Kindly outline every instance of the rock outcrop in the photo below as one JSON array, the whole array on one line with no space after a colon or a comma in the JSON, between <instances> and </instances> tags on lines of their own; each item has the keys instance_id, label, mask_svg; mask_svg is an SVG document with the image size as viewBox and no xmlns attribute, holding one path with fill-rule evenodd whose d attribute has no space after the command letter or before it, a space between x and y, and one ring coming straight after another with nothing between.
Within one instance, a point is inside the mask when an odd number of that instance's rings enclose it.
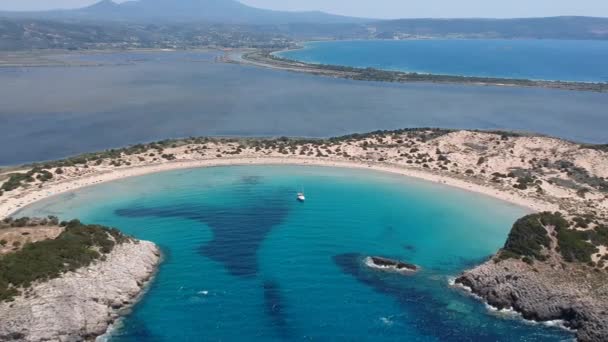
<instances>
[{"instance_id":1,"label":"rock outcrop","mask_svg":"<svg viewBox=\"0 0 608 342\"><path fill-rule=\"evenodd\" d=\"M563 320L566 326L577 330L576 336L579 341L608 341L608 285L605 273L596 271L579 264L552 264L548 262L536 262L532 265L516 259L502 260L495 258L486 263L462 274L456 281L484 299L491 305L500 309L510 308L520 313L526 319L538 321Z\"/></svg>"},{"instance_id":2,"label":"rock outcrop","mask_svg":"<svg viewBox=\"0 0 608 342\"><path fill-rule=\"evenodd\" d=\"M112 251L99 260L74 272L69 272L58 278L35 284L12 301L0 303L0 340L33 341L67 341L90 340L105 333L111 323L118 318L120 309L131 304L141 292L144 285L153 275L160 260L160 251L152 242L131 240L117 245Z\"/></svg>"},{"instance_id":3,"label":"rock outcrop","mask_svg":"<svg viewBox=\"0 0 608 342\"><path fill-rule=\"evenodd\" d=\"M383 270L387 270L399 272L417 272L420 268L416 265L404 262L387 258L375 256L370 257L366 258L365 263L370 267Z\"/></svg>"}]
</instances>

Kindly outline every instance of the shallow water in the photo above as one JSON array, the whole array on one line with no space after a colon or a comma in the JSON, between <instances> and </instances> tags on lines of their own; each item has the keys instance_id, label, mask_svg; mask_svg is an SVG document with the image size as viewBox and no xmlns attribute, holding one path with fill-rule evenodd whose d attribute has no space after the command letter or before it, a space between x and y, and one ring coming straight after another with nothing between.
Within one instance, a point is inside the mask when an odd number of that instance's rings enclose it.
<instances>
[{"instance_id":1,"label":"shallow water","mask_svg":"<svg viewBox=\"0 0 608 342\"><path fill-rule=\"evenodd\" d=\"M607 143L606 128L608 124L608 94L557 90L425 84L396 84L345 80L213 62L214 53L178 52L153 53L121 53L79 56L88 60L116 64L97 67L0 68L0 165L10 165L34 161L51 160L80 153L175 137L210 135L325 137L377 130L416 127L503 129L532 131L584 142Z\"/></svg>"},{"instance_id":2,"label":"shallow water","mask_svg":"<svg viewBox=\"0 0 608 342\"><path fill-rule=\"evenodd\" d=\"M371 67L380 69L451 75L494 77L529 79L595 82L608 82L608 42L599 40L487 40L483 39L469 40L454 39L450 40L432 39L434 40L409 40L393 41L389 40L317 42L307 43L303 49L278 53L284 57L311 63L342 65L357 67Z\"/></svg>"},{"instance_id":3,"label":"shallow water","mask_svg":"<svg viewBox=\"0 0 608 342\"><path fill-rule=\"evenodd\" d=\"M491 313L479 302L448 286L448 278L482 261L503 244L512 222L526 212L522 209L496 200L440 185L394 175L359 170L286 166L238 166L174 171L128 179L83 189L38 203L22 211L20 215L58 215L64 219L78 217L85 221L115 226L136 237L153 241L161 246L165 259L149 291L111 339L115 341L278 341L283 340L468 341L556 341L571 338L570 334L558 329L528 323ZM361 260L370 254L397 258L422 266L422 271L412 277L366 269ZM306 191L307 201L299 204L294 194L302 188Z\"/></svg>"}]
</instances>

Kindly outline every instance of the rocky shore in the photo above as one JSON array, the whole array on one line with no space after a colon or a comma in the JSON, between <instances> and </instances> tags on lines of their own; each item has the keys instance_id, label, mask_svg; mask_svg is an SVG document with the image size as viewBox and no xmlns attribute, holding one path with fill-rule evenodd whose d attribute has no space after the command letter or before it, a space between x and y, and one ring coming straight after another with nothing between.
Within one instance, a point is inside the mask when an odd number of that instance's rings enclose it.
<instances>
[{"instance_id":1,"label":"rocky shore","mask_svg":"<svg viewBox=\"0 0 608 342\"><path fill-rule=\"evenodd\" d=\"M578 341L605 341L608 337L608 286L595 292L590 282L596 280L587 278L588 273L575 277L576 273L571 270L555 270L544 264L532 266L517 260L510 260L497 263L491 261L461 275L455 282L468 288L474 293L485 299L490 305L499 309L512 309L522 314L525 319L541 321L563 320L567 328L577 329L576 336Z\"/></svg>"},{"instance_id":2,"label":"rocky shore","mask_svg":"<svg viewBox=\"0 0 608 342\"><path fill-rule=\"evenodd\" d=\"M0 340L31 341L69 341L92 340L105 333L110 325L119 317L121 309L131 305L141 292L147 282L153 275L160 260L160 251L152 242L131 240L115 246L112 251L99 260L86 267L64 274L60 277L35 284L12 301L0 302Z\"/></svg>"},{"instance_id":3,"label":"rocky shore","mask_svg":"<svg viewBox=\"0 0 608 342\"><path fill-rule=\"evenodd\" d=\"M367 266L377 269L384 270L388 270L397 272L412 273L419 271L420 268L416 265L392 259L376 256L371 256L366 258L365 262Z\"/></svg>"},{"instance_id":4,"label":"rocky shore","mask_svg":"<svg viewBox=\"0 0 608 342\"><path fill-rule=\"evenodd\" d=\"M515 224L504 247L492 259L481 265L460 275L455 282L465 287L482 298L490 305L498 309L511 309L519 313L526 319L542 322L562 320L565 326L576 330L577 341L599 342L608 340L608 276L603 267L603 259L597 259L599 249L592 244L606 236L606 226L584 229L568 226L565 219L559 215L540 213L521 219ZM572 239L574 233L585 237L578 240ZM541 228L534 231L529 228L531 222L533 228Z\"/></svg>"}]
</instances>

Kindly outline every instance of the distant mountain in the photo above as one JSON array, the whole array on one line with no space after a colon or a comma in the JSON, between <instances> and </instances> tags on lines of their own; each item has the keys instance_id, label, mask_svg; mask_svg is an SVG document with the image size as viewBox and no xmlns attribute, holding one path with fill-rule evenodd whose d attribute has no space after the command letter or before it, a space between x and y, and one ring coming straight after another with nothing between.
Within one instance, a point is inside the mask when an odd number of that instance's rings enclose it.
<instances>
[{"instance_id":1,"label":"distant mountain","mask_svg":"<svg viewBox=\"0 0 608 342\"><path fill-rule=\"evenodd\" d=\"M389 38L411 36L481 38L516 38L520 39L527 38L558 39L608 39L608 18L590 17L563 16L562 17L508 19L406 19L382 21L368 25L369 29L374 32L377 38Z\"/></svg>"},{"instance_id":2,"label":"distant mountain","mask_svg":"<svg viewBox=\"0 0 608 342\"><path fill-rule=\"evenodd\" d=\"M299 40L316 39L391 39L436 38L567 39L599 39L608 40L608 18L567 16L561 17L506 19L420 19L374 20L339 16L316 11L310 12L291 12L267 10L248 6L236 0L143 0L129 1L118 4L110 0L103 0L93 5L81 9L37 12L0 12L0 18L4 17L8 20L35 20L53 21L83 25L103 25L105 32L112 28L107 25L119 22L129 26L130 31L137 25L157 24L165 27L163 34L172 36L177 32L199 32L209 30L209 26L202 29L189 27L187 25L227 25L238 26L237 30L224 27L221 31L230 31L254 33L259 38L261 33L272 36L279 35ZM27 35L21 38L14 36L10 45L16 40L24 42L29 39ZM35 27L26 26L24 32L37 32ZM44 24L44 28L55 32L56 26ZM41 32L41 42L51 40L52 36L45 38ZM120 36L114 33L109 33L112 38ZM4 34L0 30L0 40ZM18 28L11 32L19 32ZM213 31L208 31L207 37Z\"/></svg>"},{"instance_id":3,"label":"distant mountain","mask_svg":"<svg viewBox=\"0 0 608 342\"><path fill-rule=\"evenodd\" d=\"M188 22L199 21L232 24L285 24L298 23L321 24L354 23L368 22L371 20L334 15L317 11L309 12L295 12L275 11L251 7L236 0L144 0L130 1L118 4L110 0L103 0L91 6L73 10L61 10L41 12L29 12L11 13L7 16L14 16L34 18L57 19L74 19L136 21Z\"/></svg>"}]
</instances>

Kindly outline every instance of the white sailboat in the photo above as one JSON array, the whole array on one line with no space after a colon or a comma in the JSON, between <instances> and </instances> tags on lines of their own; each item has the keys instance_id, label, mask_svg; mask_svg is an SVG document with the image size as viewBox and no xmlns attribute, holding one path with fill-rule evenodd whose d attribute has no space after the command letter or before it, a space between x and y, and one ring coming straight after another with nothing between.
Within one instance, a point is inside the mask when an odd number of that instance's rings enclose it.
<instances>
[{"instance_id":1,"label":"white sailboat","mask_svg":"<svg viewBox=\"0 0 608 342\"><path fill-rule=\"evenodd\" d=\"M297 200L301 202L304 202L306 199L303 189L302 191L297 193Z\"/></svg>"}]
</instances>

